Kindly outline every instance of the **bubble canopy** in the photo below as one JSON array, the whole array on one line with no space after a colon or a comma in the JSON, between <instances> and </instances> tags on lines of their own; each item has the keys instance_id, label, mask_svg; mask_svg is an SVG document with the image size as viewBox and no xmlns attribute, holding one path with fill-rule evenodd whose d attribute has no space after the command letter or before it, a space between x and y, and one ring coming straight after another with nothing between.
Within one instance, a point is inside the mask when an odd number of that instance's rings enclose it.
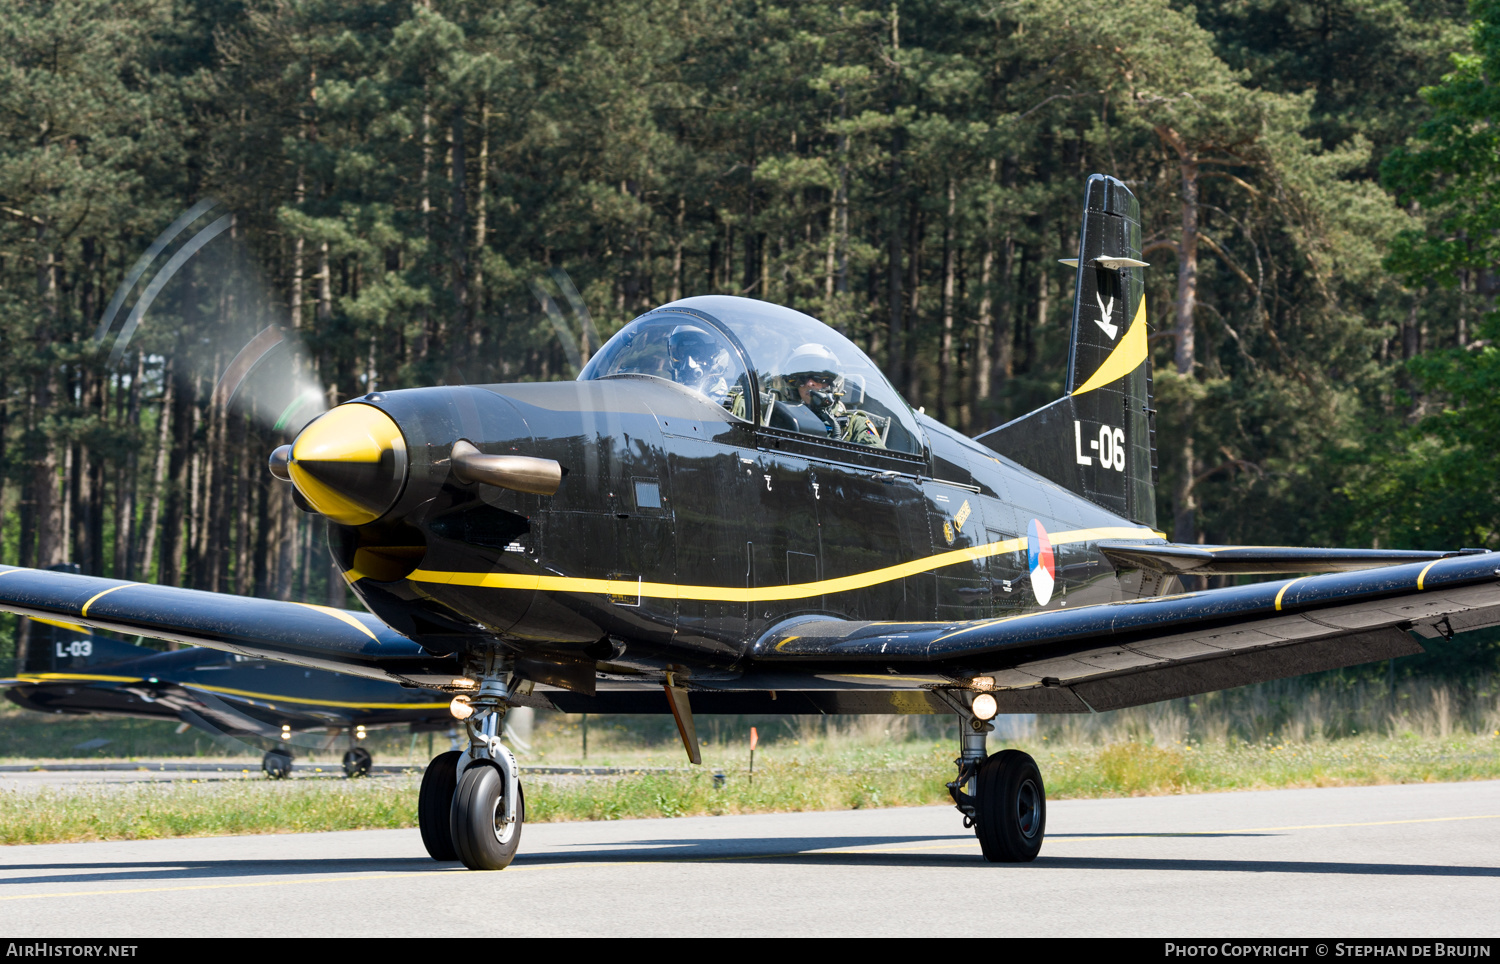
<instances>
[{"instance_id":1,"label":"bubble canopy","mask_svg":"<svg viewBox=\"0 0 1500 964\"><path fill-rule=\"evenodd\" d=\"M578 376L581 381L625 375L648 375L673 381L718 403L737 416L769 427L838 438L896 452L922 454L922 434L909 406L865 353L841 334L809 315L771 303L731 296L698 296L669 303L633 320L606 342ZM822 405L797 392L807 357L823 359L817 368L836 377L832 397ZM804 402L820 414L810 414Z\"/></svg>"}]
</instances>

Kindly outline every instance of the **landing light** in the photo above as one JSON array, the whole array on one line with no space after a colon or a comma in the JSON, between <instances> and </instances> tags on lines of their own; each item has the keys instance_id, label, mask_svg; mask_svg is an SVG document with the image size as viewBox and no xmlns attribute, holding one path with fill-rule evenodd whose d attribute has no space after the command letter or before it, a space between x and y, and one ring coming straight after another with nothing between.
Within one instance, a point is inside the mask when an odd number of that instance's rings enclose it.
<instances>
[{"instance_id":1,"label":"landing light","mask_svg":"<svg viewBox=\"0 0 1500 964\"><path fill-rule=\"evenodd\" d=\"M473 715L475 711L468 696L460 695L453 698L450 704L450 712L454 718L461 721L467 719Z\"/></svg>"},{"instance_id":2,"label":"landing light","mask_svg":"<svg viewBox=\"0 0 1500 964\"><path fill-rule=\"evenodd\" d=\"M287 724L283 724L282 728L281 737L282 740L291 740L291 727Z\"/></svg>"},{"instance_id":3,"label":"landing light","mask_svg":"<svg viewBox=\"0 0 1500 964\"><path fill-rule=\"evenodd\" d=\"M989 721L998 713L998 705L995 697L987 693L982 693L976 696L971 705L971 711L976 718L982 721Z\"/></svg>"}]
</instances>

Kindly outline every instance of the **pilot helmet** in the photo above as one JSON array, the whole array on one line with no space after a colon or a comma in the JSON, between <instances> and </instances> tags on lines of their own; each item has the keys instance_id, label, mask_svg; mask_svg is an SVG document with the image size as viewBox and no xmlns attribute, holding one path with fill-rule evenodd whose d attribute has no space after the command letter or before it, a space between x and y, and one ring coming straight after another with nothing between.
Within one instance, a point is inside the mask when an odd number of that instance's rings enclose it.
<instances>
[{"instance_id":1,"label":"pilot helmet","mask_svg":"<svg viewBox=\"0 0 1500 964\"><path fill-rule=\"evenodd\" d=\"M679 325L671 331L668 340L672 376L675 381L690 387L696 387L708 376L716 373L716 369L723 367L719 357L723 351L718 341L710 334L693 325Z\"/></svg>"},{"instance_id":2,"label":"pilot helmet","mask_svg":"<svg viewBox=\"0 0 1500 964\"><path fill-rule=\"evenodd\" d=\"M784 366L785 377L795 391L810 377L827 384L828 389L811 393L813 408L828 408L844 393L844 380L839 371L840 365L836 356L826 346L815 343L807 343L796 348Z\"/></svg>"}]
</instances>

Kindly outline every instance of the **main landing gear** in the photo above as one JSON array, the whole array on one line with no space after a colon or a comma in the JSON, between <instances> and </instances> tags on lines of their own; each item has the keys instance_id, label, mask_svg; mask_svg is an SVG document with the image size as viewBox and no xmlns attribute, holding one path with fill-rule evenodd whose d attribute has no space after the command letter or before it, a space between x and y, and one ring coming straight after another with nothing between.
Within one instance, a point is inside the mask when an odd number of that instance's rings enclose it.
<instances>
[{"instance_id":1,"label":"main landing gear","mask_svg":"<svg viewBox=\"0 0 1500 964\"><path fill-rule=\"evenodd\" d=\"M342 760L342 767L346 777L350 779L367 776L370 772L373 762L372 756L368 750L360 746L355 746L344 754Z\"/></svg>"},{"instance_id":2,"label":"main landing gear","mask_svg":"<svg viewBox=\"0 0 1500 964\"><path fill-rule=\"evenodd\" d=\"M989 722L976 718L965 704L960 711L960 755L956 761L959 771L958 779L946 785L958 808L965 816L965 826L974 828L985 859L991 862L1030 862L1038 856L1045 834L1046 806L1044 785L1036 762L1027 754L1017 749L1007 749L992 755L986 753L986 737L994 728ZM961 704L962 696L956 696L952 702Z\"/></svg>"},{"instance_id":3,"label":"main landing gear","mask_svg":"<svg viewBox=\"0 0 1500 964\"><path fill-rule=\"evenodd\" d=\"M289 778L293 769L293 758L289 749L278 747L265 753L262 762L262 769L268 778L277 780Z\"/></svg>"},{"instance_id":4,"label":"main landing gear","mask_svg":"<svg viewBox=\"0 0 1500 964\"><path fill-rule=\"evenodd\" d=\"M505 684L506 674L495 659L489 661L478 694L463 707L473 712L463 721L469 738L466 750L441 753L430 762L423 776L418 803L419 826L424 845L434 859L444 861L459 860L474 870L501 870L509 865L518 850L524 818L524 799L515 758L499 739L509 694Z\"/></svg>"}]
</instances>

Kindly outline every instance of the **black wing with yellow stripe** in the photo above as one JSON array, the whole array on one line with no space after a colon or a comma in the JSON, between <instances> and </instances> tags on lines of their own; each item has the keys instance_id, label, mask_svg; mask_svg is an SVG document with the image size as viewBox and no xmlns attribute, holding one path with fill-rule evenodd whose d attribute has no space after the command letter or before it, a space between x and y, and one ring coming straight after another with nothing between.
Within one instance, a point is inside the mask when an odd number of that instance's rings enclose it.
<instances>
[{"instance_id":1,"label":"black wing with yellow stripe","mask_svg":"<svg viewBox=\"0 0 1500 964\"><path fill-rule=\"evenodd\" d=\"M1411 632L1430 638L1500 624L1500 554L1460 554L1428 562L1350 573L1342 573L964 623L859 623L809 618L779 629L758 643L754 661L760 671L838 674L863 667L870 678L940 672L957 681L980 675L993 677L1002 712L1063 712L1113 709L1422 651Z\"/></svg>"},{"instance_id":2,"label":"black wing with yellow stripe","mask_svg":"<svg viewBox=\"0 0 1500 964\"><path fill-rule=\"evenodd\" d=\"M373 678L435 685L452 680L459 666L452 659L430 655L416 643L369 614L318 606L0 565L0 609L15 613L253 656L294 662L300 665Z\"/></svg>"}]
</instances>

